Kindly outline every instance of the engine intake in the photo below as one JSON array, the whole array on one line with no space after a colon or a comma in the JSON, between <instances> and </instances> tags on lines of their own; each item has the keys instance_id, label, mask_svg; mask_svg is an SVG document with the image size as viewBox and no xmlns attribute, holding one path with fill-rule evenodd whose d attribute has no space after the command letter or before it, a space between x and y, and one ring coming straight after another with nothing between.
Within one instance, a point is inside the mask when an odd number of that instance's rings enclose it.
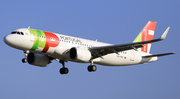
<instances>
[{"instance_id":1,"label":"engine intake","mask_svg":"<svg viewBox=\"0 0 180 99\"><path fill-rule=\"evenodd\" d=\"M89 62L91 58L91 52L86 48L78 48L74 47L70 49L69 54L69 58L73 60L76 60L82 62Z\"/></svg>"},{"instance_id":2,"label":"engine intake","mask_svg":"<svg viewBox=\"0 0 180 99\"><path fill-rule=\"evenodd\" d=\"M50 63L50 60L48 56L46 55L39 54L35 53L29 53L27 57L27 60L29 64L42 67L46 67L46 65Z\"/></svg>"}]
</instances>

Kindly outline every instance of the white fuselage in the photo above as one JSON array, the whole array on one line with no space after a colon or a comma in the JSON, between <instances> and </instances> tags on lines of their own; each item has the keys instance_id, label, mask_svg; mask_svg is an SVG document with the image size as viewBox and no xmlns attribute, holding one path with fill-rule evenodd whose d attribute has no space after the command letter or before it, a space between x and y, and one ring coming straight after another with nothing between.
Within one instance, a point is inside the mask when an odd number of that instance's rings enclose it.
<instances>
[{"instance_id":1,"label":"white fuselage","mask_svg":"<svg viewBox=\"0 0 180 99\"><path fill-rule=\"evenodd\" d=\"M69 58L68 53L69 49L70 49L73 47L78 47L88 49L88 48L104 46L113 45L111 44L110 44L94 41L84 39L75 37L69 36L53 33L54 36L55 34L58 38L59 39L45 37L38 35L31 34L29 29L23 28L25 29L18 29L14 31L19 31L24 33L23 35L21 34L11 34L7 35L4 39L5 43L14 48L19 49L24 51L28 51L27 50L31 52L38 53L42 54L47 55L56 59L64 60L68 61L79 62L84 63L81 61L73 60ZM93 62L96 64L104 65L109 66L122 66L129 65L140 64L155 61L157 61L157 57L146 58L142 58L142 56L146 55L150 55L149 54L136 50L126 50L128 51L124 51L116 53L108 54L104 56L97 58L93 59ZM46 42L48 38L51 42L58 40L59 44L55 47L50 47L53 45L48 45L48 47L43 53L43 46L41 45L40 44L44 44L45 40ZM35 43L38 38L39 45L35 46ZM37 48L35 48L33 50L33 46Z\"/></svg>"}]
</instances>

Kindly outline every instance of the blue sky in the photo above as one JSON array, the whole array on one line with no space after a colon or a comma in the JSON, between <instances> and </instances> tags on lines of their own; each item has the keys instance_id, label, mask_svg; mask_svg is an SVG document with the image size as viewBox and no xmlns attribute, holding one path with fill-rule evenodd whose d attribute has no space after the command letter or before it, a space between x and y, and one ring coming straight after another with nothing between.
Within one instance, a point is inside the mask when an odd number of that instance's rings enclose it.
<instances>
[{"instance_id":1,"label":"blue sky","mask_svg":"<svg viewBox=\"0 0 180 99\"><path fill-rule=\"evenodd\" d=\"M179 34L180 11L179 0L138 0L134 1L120 0L68 0L65 1L61 0L46 0L42 1L38 0L33 0L29 1L25 0L14 0L16 1L1 0L0 7L0 28L1 32L0 35L1 39L0 46L1 44L0 61L0 99L60 99L58 98L66 99L113 99L180 99L180 76L179 55L180 51L179 42L180 32ZM171 27L169 33L164 41L153 43L151 50L151 53L155 54L167 52L176 52L177 54L169 56L160 57L158 61L153 63L129 66L117 67L110 67L97 65L97 71L93 73L88 73L87 68L88 64L82 64L70 62L66 63L66 65L69 69L69 75L60 75L59 70L62 66L56 61L44 68L33 66L28 64L24 64L20 61L24 56L22 51L7 46L3 41L3 37L15 29L20 28L26 28L31 25L31 28L43 30L79 37L94 40L98 39L98 41L115 44L131 43L149 20L156 21L157 23L154 39L160 37L166 28L169 26Z\"/></svg>"}]
</instances>

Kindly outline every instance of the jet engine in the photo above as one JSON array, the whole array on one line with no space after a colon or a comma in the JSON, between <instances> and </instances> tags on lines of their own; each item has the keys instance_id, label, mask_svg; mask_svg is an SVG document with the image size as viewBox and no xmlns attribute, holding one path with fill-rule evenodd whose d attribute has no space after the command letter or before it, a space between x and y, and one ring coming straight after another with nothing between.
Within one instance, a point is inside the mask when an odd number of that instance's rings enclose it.
<instances>
[{"instance_id":1,"label":"jet engine","mask_svg":"<svg viewBox=\"0 0 180 99\"><path fill-rule=\"evenodd\" d=\"M29 53L27 57L27 60L29 64L41 67L46 67L46 65L50 63L50 60L48 56L46 55L39 54L35 53Z\"/></svg>"},{"instance_id":2,"label":"jet engine","mask_svg":"<svg viewBox=\"0 0 180 99\"><path fill-rule=\"evenodd\" d=\"M68 55L69 47L61 46L59 47L57 47L54 52L54 54L55 54L62 57L63 58L69 58Z\"/></svg>"},{"instance_id":3,"label":"jet engine","mask_svg":"<svg viewBox=\"0 0 180 99\"><path fill-rule=\"evenodd\" d=\"M74 47L70 49L69 52L69 58L73 60L76 60L82 62L89 62L91 58L91 56L92 56L90 51L86 48L77 47L79 48L75 47Z\"/></svg>"}]
</instances>

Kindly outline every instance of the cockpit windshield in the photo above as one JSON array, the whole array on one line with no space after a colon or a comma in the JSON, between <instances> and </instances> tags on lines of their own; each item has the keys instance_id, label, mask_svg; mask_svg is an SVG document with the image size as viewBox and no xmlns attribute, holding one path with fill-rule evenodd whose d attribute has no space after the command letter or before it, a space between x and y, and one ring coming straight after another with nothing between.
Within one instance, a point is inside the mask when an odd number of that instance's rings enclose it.
<instances>
[{"instance_id":1,"label":"cockpit windshield","mask_svg":"<svg viewBox=\"0 0 180 99\"><path fill-rule=\"evenodd\" d=\"M15 34L24 35L24 33L22 32L17 31L13 31L12 33L11 31L11 34Z\"/></svg>"}]
</instances>

